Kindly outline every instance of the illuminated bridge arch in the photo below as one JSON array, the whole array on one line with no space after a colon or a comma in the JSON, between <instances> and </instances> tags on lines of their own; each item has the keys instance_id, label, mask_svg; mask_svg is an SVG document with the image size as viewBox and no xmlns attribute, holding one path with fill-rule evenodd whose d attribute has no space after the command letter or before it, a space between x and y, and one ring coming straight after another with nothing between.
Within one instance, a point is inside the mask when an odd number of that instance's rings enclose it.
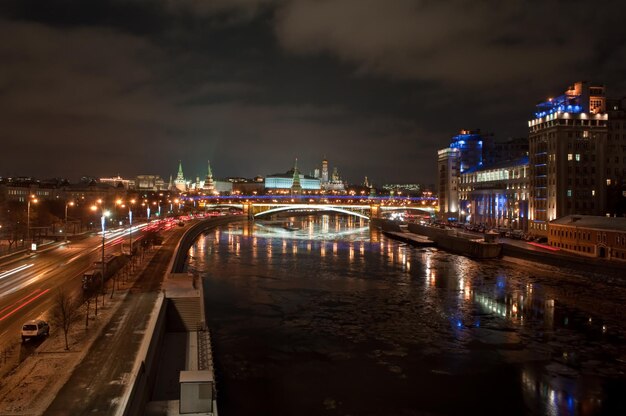
<instances>
[{"instance_id":1,"label":"illuminated bridge arch","mask_svg":"<svg viewBox=\"0 0 626 416\"><path fill-rule=\"evenodd\" d=\"M426 215L431 215L434 211L435 213L435 208L426 206L384 206L380 209L385 212L390 211L401 211L405 210L420 211Z\"/></svg>"},{"instance_id":2,"label":"illuminated bridge arch","mask_svg":"<svg viewBox=\"0 0 626 416\"><path fill-rule=\"evenodd\" d=\"M368 216L358 212L330 205L288 205L286 206L279 206L271 208L268 210L264 211L254 214L255 218L280 212L288 211L293 210L310 210L327 211L331 211L353 216L369 220L370 219Z\"/></svg>"},{"instance_id":3,"label":"illuminated bridge arch","mask_svg":"<svg viewBox=\"0 0 626 416\"><path fill-rule=\"evenodd\" d=\"M243 203L222 203L220 204L207 204L206 203L205 208L209 209L224 208L234 208L243 209L244 205Z\"/></svg>"}]
</instances>

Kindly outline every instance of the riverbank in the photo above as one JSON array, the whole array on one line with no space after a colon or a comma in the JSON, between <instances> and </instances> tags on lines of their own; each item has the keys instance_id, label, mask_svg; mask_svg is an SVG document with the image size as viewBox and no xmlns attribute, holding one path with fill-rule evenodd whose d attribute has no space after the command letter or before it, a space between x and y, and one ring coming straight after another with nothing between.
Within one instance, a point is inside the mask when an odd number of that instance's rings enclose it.
<instances>
[{"instance_id":1,"label":"riverbank","mask_svg":"<svg viewBox=\"0 0 626 416\"><path fill-rule=\"evenodd\" d=\"M564 268L574 268L578 271L593 273L601 272L610 278L615 277L622 277L626 271L626 262L586 257L562 251L549 246L534 244L524 241L505 238L498 238L496 243L500 248L497 255L495 249L487 255L480 256L475 254L477 249L472 246L471 240L482 239L484 234L464 232L455 234L463 234L453 238L448 234L457 230L447 230L409 223L407 228L410 232L403 231L397 222L385 220L372 221L373 226L380 227L384 234L391 238L408 243L413 239L425 236L434 241L436 247L453 253L465 255L474 258L487 258L518 259L531 262L536 262L550 266ZM626 283L626 279L622 279Z\"/></svg>"},{"instance_id":2,"label":"riverbank","mask_svg":"<svg viewBox=\"0 0 626 416\"><path fill-rule=\"evenodd\" d=\"M392 238L407 242L416 241L423 241L424 237L433 242L435 246L452 253L459 254L478 259L483 259L496 258L501 256L502 248L501 244L491 241L484 236L458 232L458 230L450 230L427 226L415 223L408 223L407 226L409 233L403 231L397 222L379 219L372 219L370 226L378 227Z\"/></svg>"}]
</instances>

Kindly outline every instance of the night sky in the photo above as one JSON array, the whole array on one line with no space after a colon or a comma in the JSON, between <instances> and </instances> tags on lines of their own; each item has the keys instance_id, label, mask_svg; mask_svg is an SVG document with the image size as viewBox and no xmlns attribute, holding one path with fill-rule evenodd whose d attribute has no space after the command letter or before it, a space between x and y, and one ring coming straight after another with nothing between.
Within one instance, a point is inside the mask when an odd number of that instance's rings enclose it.
<instances>
[{"instance_id":1,"label":"night sky","mask_svg":"<svg viewBox=\"0 0 626 416\"><path fill-rule=\"evenodd\" d=\"M436 154L460 128L479 128L499 139L527 136L527 122L536 102L561 92L577 79L606 84L609 97L626 95L626 32L623 21L626 11L624 1L420 0L40 0L3 0L0 4L0 176L33 175L40 178L156 174L167 178L176 172L178 159L182 159L186 177L205 176L206 160L210 158L215 177L265 175L288 170L297 156L301 170L307 173L319 165L324 154L349 182L362 182L365 174L377 185L387 182L435 182Z\"/></svg>"}]
</instances>

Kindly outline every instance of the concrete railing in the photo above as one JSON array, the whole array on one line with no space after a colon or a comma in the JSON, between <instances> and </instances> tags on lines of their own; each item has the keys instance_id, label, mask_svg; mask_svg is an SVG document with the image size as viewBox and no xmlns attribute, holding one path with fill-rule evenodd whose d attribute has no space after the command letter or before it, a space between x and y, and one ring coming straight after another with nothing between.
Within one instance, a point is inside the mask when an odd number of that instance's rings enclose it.
<instances>
[{"instance_id":1,"label":"concrete railing","mask_svg":"<svg viewBox=\"0 0 626 416\"><path fill-rule=\"evenodd\" d=\"M156 302L141 345L135 360L131 374L132 380L131 385L127 388L116 413L116 416L131 416L143 414L144 407L150 396L151 387L156 376L156 368L155 361L158 356L160 345L165 332L166 326L165 324L166 318L167 305L164 294L159 294Z\"/></svg>"},{"instance_id":2,"label":"concrete railing","mask_svg":"<svg viewBox=\"0 0 626 416\"><path fill-rule=\"evenodd\" d=\"M149 400L156 376L158 366L156 362L158 357L164 335L167 330L168 312L168 300L164 294L160 294L156 302L132 371L130 384L121 400L115 416L129 416L142 415ZM168 275L172 273L181 273L184 269L190 247L202 233L210 229L233 222L248 221L247 216L243 215L213 218L200 221L190 226L179 241L167 269ZM183 313L179 318L185 330L204 330L204 320L202 316L198 316L197 310L204 311L204 303L202 295L190 307L197 312ZM211 352L202 354L202 358L211 357ZM175 312L180 315L180 311Z\"/></svg>"}]
</instances>

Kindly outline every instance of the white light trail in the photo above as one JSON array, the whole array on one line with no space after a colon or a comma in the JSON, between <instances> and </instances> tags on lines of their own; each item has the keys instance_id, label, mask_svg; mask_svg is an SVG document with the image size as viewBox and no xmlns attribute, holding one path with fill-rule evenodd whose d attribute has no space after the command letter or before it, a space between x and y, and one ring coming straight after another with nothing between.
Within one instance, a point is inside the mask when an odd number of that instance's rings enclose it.
<instances>
[{"instance_id":1,"label":"white light trail","mask_svg":"<svg viewBox=\"0 0 626 416\"><path fill-rule=\"evenodd\" d=\"M28 265L23 265L13 269L0 273L0 279L2 279L9 276L19 272L27 269L35 265L33 264L26 264Z\"/></svg>"}]
</instances>

